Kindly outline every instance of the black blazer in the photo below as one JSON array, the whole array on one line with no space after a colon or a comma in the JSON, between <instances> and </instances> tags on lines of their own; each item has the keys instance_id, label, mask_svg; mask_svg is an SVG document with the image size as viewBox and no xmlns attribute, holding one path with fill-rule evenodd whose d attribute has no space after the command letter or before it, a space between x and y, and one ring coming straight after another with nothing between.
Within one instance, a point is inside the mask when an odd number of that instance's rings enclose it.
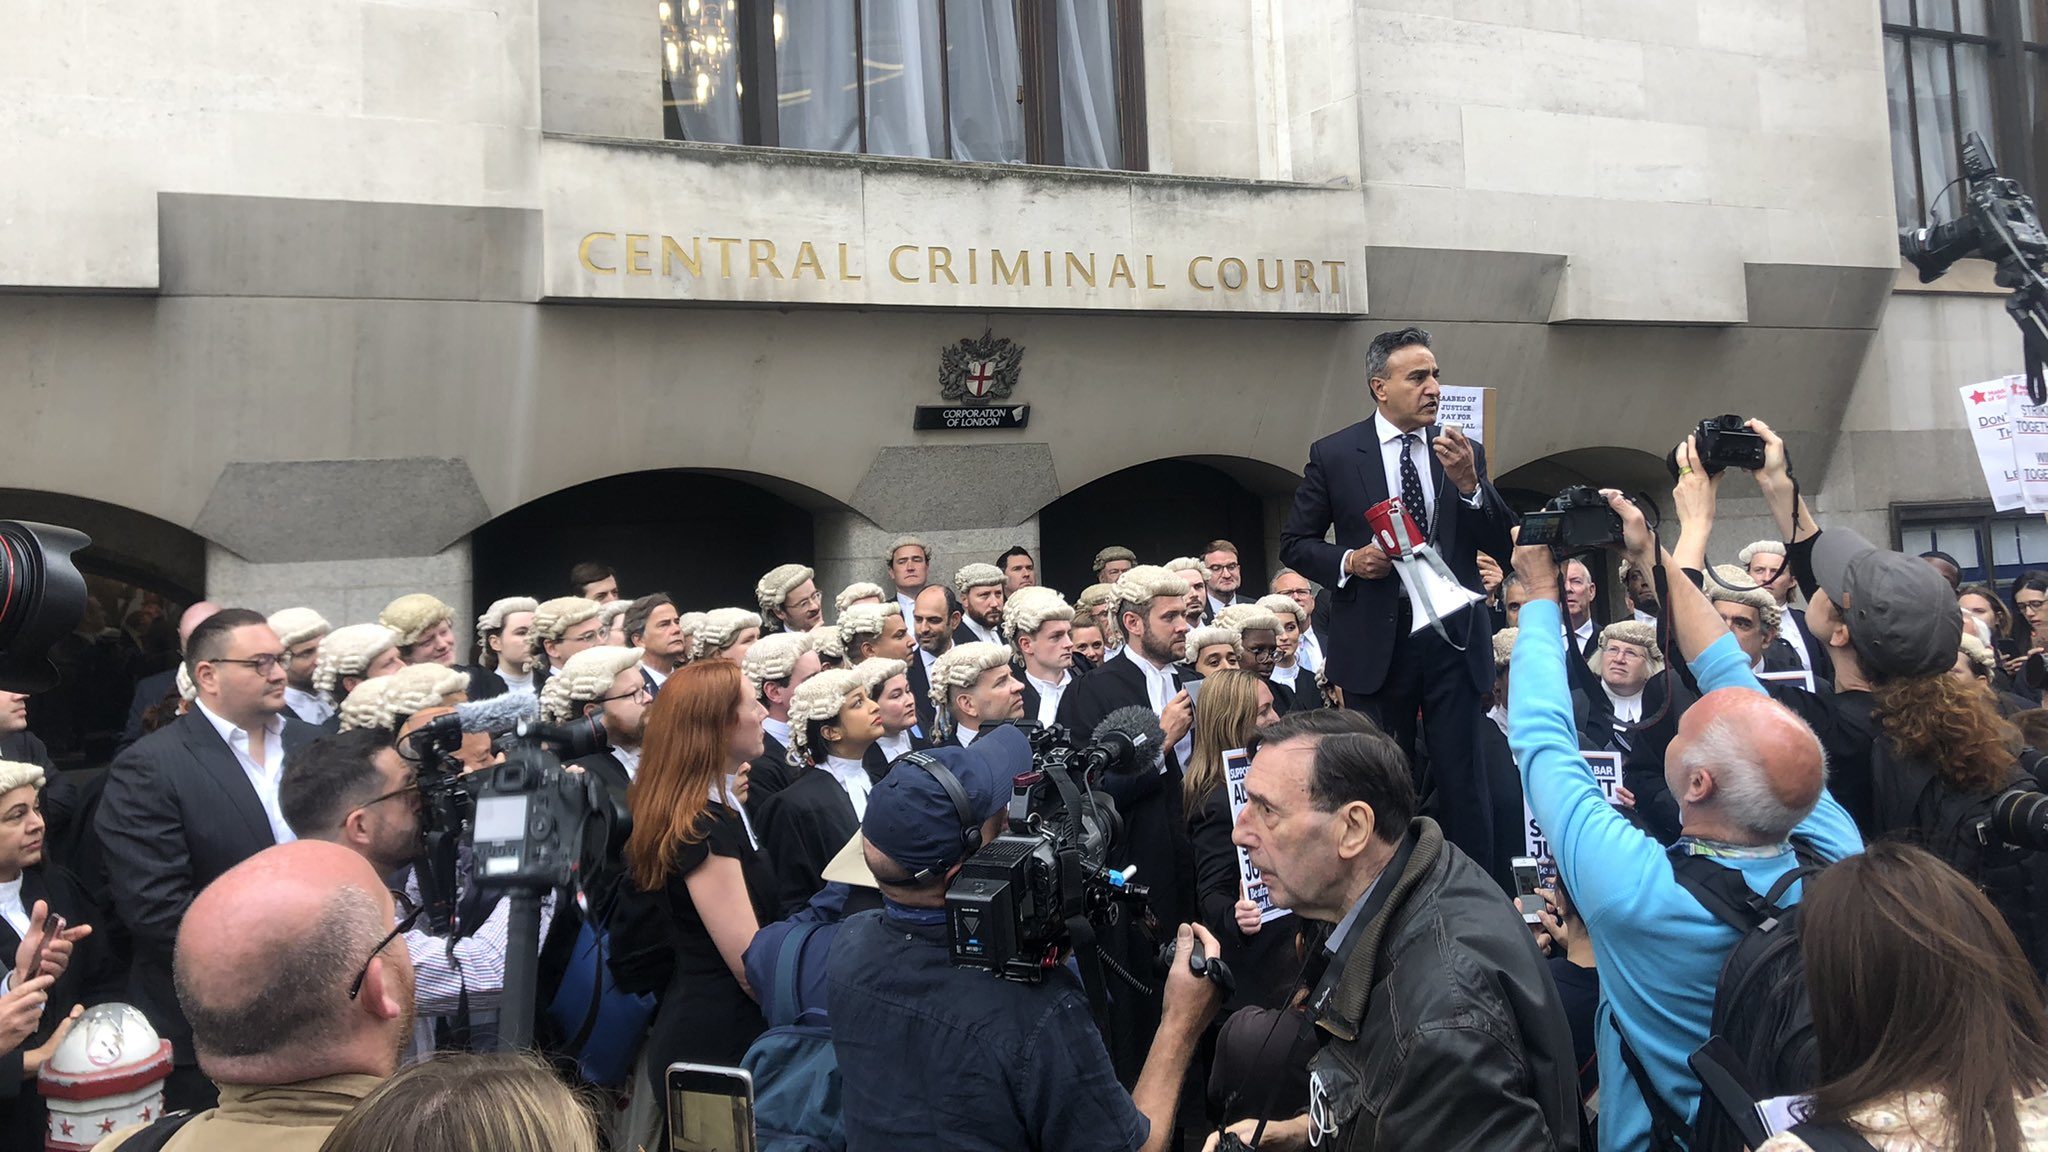
<instances>
[{"instance_id":1,"label":"black blazer","mask_svg":"<svg viewBox=\"0 0 2048 1152\"><path fill-rule=\"evenodd\" d=\"M931 699L929 677L924 664L922 652L914 649L911 659L907 663L906 678L915 698L919 731L928 738L936 730L937 707Z\"/></svg>"},{"instance_id":2,"label":"black blazer","mask_svg":"<svg viewBox=\"0 0 2048 1152\"><path fill-rule=\"evenodd\" d=\"M32 915L37 900L45 901L51 914L63 914L70 926L93 924L96 932L77 943L62 975L52 984L37 1030L9 1052L0 1053L0 1147L26 1149L43 1146L46 1109L32 1082L23 1078L23 1055L44 1043L76 1004L92 1005L121 998L121 974L111 971L110 954L101 937L102 911L87 897L81 884L61 867L45 864L24 869L21 894L23 908ZM0 919L0 955L9 969L22 940L7 921Z\"/></svg>"},{"instance_id":3,"label":"black blazer","mask_svg":"<svg viewBox=\"0 0 2048 1152\"><path fill-rule=\"evenodd\" d=\"M172 958L178 926L194 895L226 871L276 842L271 825L253 786L225 741L196 708L122 752L110 768L94 824L103 845L115 912L133 934L133 949L128 988L129 1001L144 1011L161 1036L172 1041L177 1065L193 1064L190 1029L178 1005L172 978ZM281 740L286 755L321 734L312 727L287 718Z\"/></svg>"},{"instance_id":4,"label":"black blazer","mask_svg":"<svg viewBox=\"0 0 2048 1152\"><path fill-rule=\"evenodd\" d=\"M1833 682L1833 667L1826 648L1817 638L1808 625L1806 610L1787 607L1783 610L1780 629L1781 643L1785 620L1789 620L1792 626L1796 628L1813 660L1813 673L1817 681ZM1793 658L1797 660L1797 654L1793 652Z\"/></svg>"},{"instance_id":5,"label":"black blazer","mask_svg":"<svg viewBox=\"0 0 2048 1152\"><path fill-rule=\"evenodd\" d=\"M143 737L142 727L147 709L177 691L175 667L143 678L137 682L131 700L128 716L117 751L127 748Z\"/></svg>"},{"instance_id":6,"label":"black blazer","mask_svg":"<svg viewBox=\"0 0 2048 1152\"><path fill-rule=\"evenodd\" d=\"M1327 680L1353 695L1377 694L1386 678L1405 590L1394 573L1377 580L1354 579L1339 589L1343 553L1372 544L1364 511L1389 497L1375 421L1369 418L1315 442L1281 534L1281 561L1330 590L1333 611L1326 636ZM1484 446L1473 442L1479 485L1479 507L1467 506L1431 452L1429 466L1436 507L1435 549L1461 583L1476 593L1482 591L1475 555L1481 550L1500 558L1511 555L1510 529L1517 520L1488 479ZM1474 689L1483 693L1492 685L1491 622L1484 611L1467 611L1445 622L1451 636L1463 646ZM1334 524L1336 543L1325 542L1324 534ZM1432 425L1424 438L1437 436L1439 428Z\"/></svg>"}]
</instances>

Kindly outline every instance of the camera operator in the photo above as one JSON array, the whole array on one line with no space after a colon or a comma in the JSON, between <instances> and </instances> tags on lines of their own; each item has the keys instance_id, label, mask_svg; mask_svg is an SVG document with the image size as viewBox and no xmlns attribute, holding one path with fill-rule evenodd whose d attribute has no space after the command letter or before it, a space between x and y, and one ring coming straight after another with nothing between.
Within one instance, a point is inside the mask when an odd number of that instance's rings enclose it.
<instances>
[{"instance_id":1,"label":"camera operator","mask_svg":"<svg viewBox=\"0 0 2048 1152\"><path fill-rule=\"evenodd\" d=\"M1572 1149L1581 1148L1576 1062L1564 1009L1532 935L1493 879L1425 817L1418 816L1410 772L1399 746L1356 711L1314 710L1289 715L1266 729L1245 781L1247 800L1232 837L1263 875L1273 903L1334 928L1311 962L1323 966L1305 1003L1320 1046L1310 1062L1313 1087L1306 1115L1267 1127L1260 1148ZM1252 1136L1257 1122L1245 1121L1231 1130L1242 1140ZM1563 636L1553 616L1543 625L1557 647Z\"/></svg>"},{"instance_id":2,"label":"camera operator","mask_svg":"<svg viewBox=\"0 0 2048 1152\"><path fill-rule=\"evenodd\" d=\"M1556 603L1562 581L1557 560L1548 547L1520 546L1513 558L1530 591L1513 655L1510 734L1531 812L1548 835L1559 872L1591 934L1609 1018L1596 1040L1601 1074L1600 1142L1607 1149L1650 1147L1653 1110L1684 1128L1695 1114L1701 1087L1687 1059L1708 1037L1719 973L1740 936L1683 887L1661 846L1610 805L1577 747ZM1798 864L1790 842L1795 834L1830 861L1860 851L1861 842L1849 817L1823 789L1825 759L1820 742L1795 713L1766 696L1718 613L1651 533L1640 511L1617 491L1603 494L1619 519L1625 551L1644 571L1662 570L1667 614L1677 650L1686 658L1702 694L1682 718L1663 762L1666 787L1676 800L1683 833L1677 850L1737 871L1747 887L1760 895ZM1689 441L1679 454L1681 511L1712 497L1702 469L1693 467ZM1624 1038L1645 1072L1639 1082L1623 1057ZM1771 449L1782 473L1782 444Z\"/></svg>"},{"instance_id":3,"label":"camera operator","mask_svg":"<svg viewBox=\"0 0 2048 1152\"><path fill-rule=\"evenodd\" d=\"M459 919L485 917L474 934L457 939L433 935L424 918L409 919L422 895L412 868L424 847L419 784L415 768L392 744L390 731L361 729L314 741L290 756L280 787L280 804L298 837L341 845L367 860L394 893L405 893L396 912L414 968L414 1027L405 1053L409 1061L448 1046L488 1049L492 1044L477 1029L490 1030L504 985L510 902L500 898L490 907L470 879L465 850L456 900ZM542 933L546 933L552 898L542 904Z\"/></svg>"},{"instance_id":4,"label":"camera operator","mask_svg":"<svg viewBox=\"0 0 2048 1152\"><path fill-rule=\"evenodd\" d=\"M891 1152L905 1148L1157 1152L1169 1148L1180 1090L1191 1055L1218 1002L1216 986L1177 961L1165 981L1165 1013L1134 1092L1121 1089L1078 977L1058 966L1039 983L1016 982L951 964L945 906L948 884L979 844L1000 835L1014 777L1032 770L1031 747L1022 732L1006 726L989 730L969 748L942 747L925 753L952 777L967 813L930 767L899 760L871 794L862 830L865 859L881 890L885 907L846 920L829 954L827 985L831 1030L843 1087L843 1112L849 1152ZM1204 927L1181 925L1175 955L1188 958L1197 940L1213 956L1218 944Z\"/></svg>"}]
</instances>

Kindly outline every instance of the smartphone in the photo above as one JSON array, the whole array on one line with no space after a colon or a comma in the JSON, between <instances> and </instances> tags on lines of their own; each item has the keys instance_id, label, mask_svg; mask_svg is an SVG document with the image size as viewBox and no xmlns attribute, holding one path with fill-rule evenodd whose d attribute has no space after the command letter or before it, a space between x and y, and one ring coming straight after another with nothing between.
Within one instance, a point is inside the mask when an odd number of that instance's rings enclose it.
<instances>
[{"instance_id":1,"label":"smartphone","mask_svg":"<svg viewBox=\"0 0 2048 1152\"><path fill-rule=\"evenodd\" d=\"M1543 898L1537 894L1541 871L1539 861L1530 857L1514 857L1511 862L1516 888L1515 902L1525 922L1531 925L1539 923L1538 913L1545 907Z\"/></svg>"},{"instance_id":2,"label":"smartphone","mask_svg":"<svg viewBox=\"0 0 2048 1152\"><path fill-rule=\"evenodd\" d=\"M753 1081L749 1072L738 1067L678 1063L668 1066L665 1074L672 1152L756 1152Z\"/></svg>"},{"instance_id":3,"label":"smartphone","mask_svg":"<svg viewBox=\"0 0 2048 1152\"><path fill-rule=\"evenodd\" d=\"M67 920L61 915L52 913L46 917L44 929L36 949L36 957L34 966L31 970L31 977L41 974L51 945L67 929Z\"/></svg>"}]
</instances>

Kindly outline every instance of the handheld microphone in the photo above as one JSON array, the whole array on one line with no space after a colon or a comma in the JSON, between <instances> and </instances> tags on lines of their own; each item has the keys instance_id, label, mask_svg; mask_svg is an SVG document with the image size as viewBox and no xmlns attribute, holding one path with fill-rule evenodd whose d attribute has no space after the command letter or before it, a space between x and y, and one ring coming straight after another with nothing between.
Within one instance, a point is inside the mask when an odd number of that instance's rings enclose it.
<instances>
[{"instance_id":1,"label":"handheld microphone","mask_svg":"<svg viewBox=\"0 0 2048 1152\"><path fill-rule=\"evenodd\" d=\"M1117 775L1139 775L1159 769L1164 753L1164 731L1157 717L1148 707L1133 705L1112 710L1093 730L1089 745L1077 753L1089 769Z\"/></svg>"}]
</instances>

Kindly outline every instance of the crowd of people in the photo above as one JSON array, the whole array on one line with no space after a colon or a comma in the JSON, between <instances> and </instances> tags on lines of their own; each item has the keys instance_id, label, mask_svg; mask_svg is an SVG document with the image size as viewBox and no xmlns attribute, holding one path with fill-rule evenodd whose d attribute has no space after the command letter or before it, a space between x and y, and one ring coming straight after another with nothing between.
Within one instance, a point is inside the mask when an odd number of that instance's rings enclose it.
<instances>
[{"instance_id":1,"label":"crowd of people","mask_svg":"<svg viewBox=\"0 0 2048 1152\"><path fill-rule=\"evenodd\" d=\"M1490 482L1483 447L1437 419L1439 369L1428 334L1409 328L1374 339L1364 368L1375 412L1312 446L1267 588L1247 588L1238 545L1219 538L1166 558L1103 545L1074 596L1037 585L1030 551L944 560L914 534L894 540L875 577L827 594L798 562L761 574L752 605L684 607L582 562L557 595L498 599L468 629L433 595L402 595L370 622L330 622L306 607L189 605L176 620L177 664L133 679L121 747L109 766L57 769L38 736L40 702L0 693L0 1063L0 1145L41 1147L47 1108L36 1083L86 1004L132 1003L172 1047L163 1116L106 1134L100 1148L573 1149L672 1147L665 1073L675 1063L749 1068L765 1147L1153 1149L1212 1146L1476 1149L2048 1150L2048 881L2033 748L2047 747L2048 574L1974 585L1950 556L1905 557L1813 519L1770 426L1752 420L1764 464L1743 479L1677 445L1668 543L1615 491L1609 548L1575 555L1517 543L1519 519ZM587 722L606 746L568 766L631 820L599 864L541 901L537 986L507 988L512 905L458 843L431 835L418 733L467 702L521 693L549 723ZM1121 817L1107 867L1148 890L1147 911L1069 920L1070 938L1026 981L960 965L947 896L966 862L1009 830L1015 782L1035 771L1031 731L1057 725L1081 741L1132 707L1158 722L1157 762L1097 781ZM1402 574L1424 561L1367 526L1392 499L1474 605L1419 620ZM1754 484L1779 530L1719 565L1708 554L1721 487ZM533 997L534 1052L495 1056L509 995ZM485 731L449 747L454 772L489 771L503 750ZM1784 1102L1774 1133L1753 1104Z\"/></svg>"}]
</instances>

